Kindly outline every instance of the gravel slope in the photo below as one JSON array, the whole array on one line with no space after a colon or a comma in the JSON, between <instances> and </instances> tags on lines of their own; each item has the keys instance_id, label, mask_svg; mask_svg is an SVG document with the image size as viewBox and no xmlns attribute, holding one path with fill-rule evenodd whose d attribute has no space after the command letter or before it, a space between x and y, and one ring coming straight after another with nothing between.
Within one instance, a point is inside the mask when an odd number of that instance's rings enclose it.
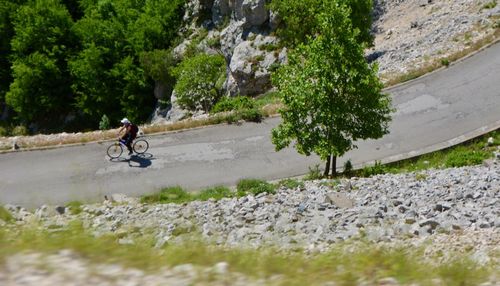
<instances>
[{"instance_id":1,"label":"gravel slope","mask_svg":"<svg viewBox=\"0 0 500 286\"><path fill-rule=\"evenodd\" d=\"M73 215L64 207L43 206L33 212L14 206L6 206L16 219L18 227L36 222L48 229L55 229L67 226L71 220L79 220L96 235L113 234L120 236L119 243L130 244L146 233L155 237L157 247L170 243L188 241L194 235L199 235L209 242L228 247L247 247L256 248L271 246L287 250L301 250L311 253L327 251L337 243L349 241L355 248L357 241L364 241L378 246L424 248L424 258L432 262L443 263L453 258L456 253L468 254L478 265L492 265L500 270L500 153L496 153L496 159L488 161L484 166L478 166L425 171L417 173L379 175L369 178L353 178L340 181L325 180L305 182L304 188L289 189L283 188L272 194L249 195L244 197L183 204L141 204L138 199L117 194L100 204L85 205L81 214ZM77 256L63 252L49 257L53 272L37 272L41 260L21 255L8 258L7 269L0 269L0 281L21 283L34 286L33 281L46 281L51 284L85 268L89 276L82 281L92 281L92 265ZM195 270L191 264L186 275L170 269L167 276L186 285L199 278L198 274L213 271L212 267ZM154 279L145 274L139 274L129 278L138 286L147 278L160 285L165 277L156 275ZM105 266L117 277L127 276L131 270L124 270L117 266ZM232 273L242 285L254 283L261 284L236 273ZM490 277L491 283L483 285L499 285L498 277ZM99 277L104 286L108 278ZM9 271L16 268L25 270L21 272Z\"/></svg>"}]
</instances>

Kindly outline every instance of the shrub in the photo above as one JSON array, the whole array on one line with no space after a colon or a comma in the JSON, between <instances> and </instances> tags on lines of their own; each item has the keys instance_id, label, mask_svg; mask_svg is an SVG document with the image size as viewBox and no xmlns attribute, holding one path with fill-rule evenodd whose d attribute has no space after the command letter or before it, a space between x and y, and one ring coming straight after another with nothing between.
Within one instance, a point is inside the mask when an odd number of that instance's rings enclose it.
<instances>
[{"instance_id":1,"label":"shrub","mask_svg":"<svg viewBox=\"0 0 500 286\"><path fill-rule=\"evenodd\" d=\"M382 174L386 173L387 171L385 166L379 161L375 161L375 164L372 166L368 166L363 168L360 172L360 176L365 177L369 177L373 175Z\"/></svg>"},{"instance_id":2,"label":"shrub","mask_svg":"<svg viewBox=\"0 0 500 286\"><path fill-rule=\"evenodd\" d=\"M263 117L262 111L258 109L254 108L252 109L244 109L237 112L240 118L246 121L255 122L261 122Z\"/></svg>"},{"instance_id":3,"label":"shrub","mask_svg":"<svg viewBox=\"0 0 500 286\"><path fill-rule=\"evenodd\" d=\"M277 187L283 187L287 189L298 189L296 188L303 189L305 187L303 182L293 179L286 179L279 181L277 185L279 186Z\"/></svg>"},{"instance_id":4,"label":"shrub","mask_svg":"<svg viewBox=\"0 0 500 286\"><path fill-rule=\"evenodd\" d=\"M7 128L0 126L0 137L4 136L8 136L8 132L9 133L7 129Z\"/></svg>"},{"instance_id":5,"label":"shrub","mask_svg":"<svg viewBox=\"0 0 500 286\"><path fill-rule=\"evenodd\" d=\"M110 121L108 117L104 114L101 118L100 122L99 123L99 129L102 130L106 130L110 129L111 125L110 127Z\"/></svg>"},{"instance_id":6,"label":"shrub","mask_svg":"<svg viewBox=\"0 0 500 286\"><path fill-rule=\"evenodd\" d=\"M444 66L448 67L450 63L448 59L444 58L442 59L441 60L441 64Z\"/></svg>"},{"instance_id":7,"label":"shrub","mask_svg":"<svg viewBox=\"0 0 500 286\"><path fill-rule=\"evenodd\" d=\"M468 150L464 148L458 148L449 153L445 161L445 167L458 167L474 165L480 164L491 155L488 152Z\"/></svg>"},{"instance_id":8,"label":"shrub","mask_svg":"<svg viewBox=\"0 0 500 286\"><path fill-rule=\"evenodd\" d=\"M179 66L174 69L174 74L177 79L174 89L177 95L177 101L181 107L191 110L203 110L207 112L211 109L214 103L220 98L222 90L222 85L225 80L225 61L223 56L219 55L212 55L201 54L185 59Z\"/></svg>"},{"instance_id":9,"label":"shrub","mask_svg":"<svg viewBox=\"0 0 500 286\"><path fill-rule=\"evenodd\" d=\"M12 133L13 136L24 136L29 134L27 127L23 126L24 125L21 125L14 127L11 133Z\"/></svg>"},{"instance_id":10,"label":"shrub","mask_svg":"<svg viewBox=\"0 0 500 286\"><path fill-rule=\"evenodd\" d=\"M174 187L169 187L162 190L158 193L150 195L146 195L141 197L141 202L144 203L181 203L190 201L194 198L179 186Z\"/></svg>"},{"instance_id":11,"label":"shrub","mask_svg":"<svg viewBox=\"0 0 500 286\"><path fill-rule=\"evenodd\" d=\"M213 113L225 112L229 111L245 109L251 109L255 108L255 104L253 100L251 98L243 96L238 96L234 97L224 97L214 105L211 111Z\"/></svg>"},{"instance_id":12,"label":"shrub","mask_svg":"<svg viewBox=\"0 0 500 286\"><path fill-rule=\"evenodd\" d=\"M275 193L275 189L273 185L265 181L260 180L256 179L243 179L238 182L237 187L237 195L239 196L243 196L249 194L257 195L258 194L266 192L267 193Z\"/></svg>"},{"instance_id":13,"label":"shrub","mask_svg":"<svg viewBox=\"0 0 500 286\"><path fill-rule=\"evenodd\" d=\"M344 168L343 172L345 175L349 175L352 171L353 170L353 166L351 160L347 160L344 164Z\"/></svg>"},{"instance_id":14,"label":"shrub","mask_svg":"<svg viewBox=\"0 0 500 286\"><path fill-rule=\"evenodd\" d=\"M221 198L231 197L234 195L233 194L229 188L222 186L218 186L216 187L207 189L200 192L196 197L197 200L205 201L212 198L218 200L223 199Z\"/></svg>"}]
</instances>

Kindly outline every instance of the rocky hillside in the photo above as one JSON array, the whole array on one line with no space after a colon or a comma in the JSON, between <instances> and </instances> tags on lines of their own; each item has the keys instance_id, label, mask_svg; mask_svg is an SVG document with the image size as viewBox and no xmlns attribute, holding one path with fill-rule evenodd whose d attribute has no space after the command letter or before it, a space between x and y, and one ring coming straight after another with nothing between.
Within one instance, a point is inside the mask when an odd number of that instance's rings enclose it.
<instances>
[{"instance_id":1,"label":"rocky hillside","mask_svg":"<svg viewBox=\"0 0 500 286\"><path fill-rule=\"evenodd\" d=\"M375 36L374 47L367 51L368 60L378 62L381 78L386 81L409 71L423 67L441 59L447 58L492 35L499 26L500 6L486 5L491 0L445 0L441 1L423 0L374 0L373 31ZM231 95L244 95L253 96L265 93L270 87L270 71L278 65L286 62L286 48L279 48L279 39L273 35L280 22L278 15L266 9L266 0L243 0L239 1L219 0L190 0L184 20L190 24L183 29L193 31L192 35L176 48L176 54L182 55L191 42L198 37L202 29L208 30L207 36L198 44L198 48L208 53L222 52L228 64L227 79L224 85L226 91ZM164 118L175 121L184 115L176 104L171 112L158 110L154 120L159 122ZM170 95L157 94L158 98ZM173 97L175 103L175 93Z\"/></svg>"}]
</instances>

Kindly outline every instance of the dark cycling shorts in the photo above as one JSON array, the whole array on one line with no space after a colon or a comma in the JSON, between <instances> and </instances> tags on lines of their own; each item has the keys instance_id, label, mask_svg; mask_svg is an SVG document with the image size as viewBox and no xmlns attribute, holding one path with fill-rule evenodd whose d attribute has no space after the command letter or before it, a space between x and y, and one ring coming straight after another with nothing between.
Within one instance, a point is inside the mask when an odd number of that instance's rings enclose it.
<instances>
[{"instance_id":1,"label":"dark cycling shorts","mask_svg":"<svg viewBox=\"0 0 500 286\"><path fill-rule=\"evenodd\" d=\"M136 137L136 134L125 134L122 138L122 140L124 140L126 145L130 144Z\"/></svg>"}]
</instances>

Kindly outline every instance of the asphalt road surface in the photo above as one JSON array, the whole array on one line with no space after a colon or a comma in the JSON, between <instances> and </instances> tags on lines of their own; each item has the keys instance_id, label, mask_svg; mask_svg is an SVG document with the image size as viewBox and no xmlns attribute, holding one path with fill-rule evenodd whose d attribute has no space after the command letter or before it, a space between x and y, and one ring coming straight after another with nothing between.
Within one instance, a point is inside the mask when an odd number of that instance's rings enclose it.
<instances>
[{"instance_id":1,"label":"asphalt road surface","mask_svg":"<svg viewBox=\"0 0 500 286\"><path fill-rule=\"evenodd\" d=\"M148 136L150 148L145 156L123 156L121 160L110 161L106 155L106 149L110 142L98 143L40 151L29 151L0 154L0 202L32 207L44 204L61 204L74 200L91 202L102 200L105 194L120 193L138 195L154 192L163 187L179 185L190 191L217 185L233 185L242 178L276 179L306 174L311 166L324 164L315 156L306 157L298 154L292 147L276 153L270 139L270 130L279 124L281 118L270 118L261 123L245 123L241 125L221 125L162 135ZM385 162L406 158L452 145L494 129L500 128L500 43L489 48L459 63L406 84L387 90L393 97L393 104L396 109L390 128L390 133L381 139L358 142L359 148L348 153L337 162L339 167L349 158L356 167L379 159Z\"/></svg>"}]
</instances>

